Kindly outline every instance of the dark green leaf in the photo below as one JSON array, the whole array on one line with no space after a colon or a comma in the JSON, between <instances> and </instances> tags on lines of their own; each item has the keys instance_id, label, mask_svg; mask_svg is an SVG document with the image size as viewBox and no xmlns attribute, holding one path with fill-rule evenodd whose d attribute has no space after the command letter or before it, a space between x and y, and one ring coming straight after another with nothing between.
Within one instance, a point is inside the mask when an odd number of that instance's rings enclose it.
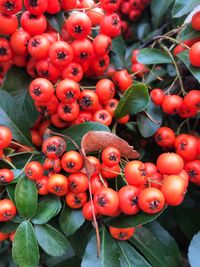
<instances>
[{"instance_id":1,"label":"dark green leaf","mask_svg":"<svg viewBox=\"0 0 200 267\"><path fill-rule=\"evenodd\" d=\"M38 242L42 249L48 254L52 256L60 256L64 254L69 246L69 243L65 237L57 230L51 226L47 224L45 225L35 225L35 234Z\"/></svg>"},{"instance_id":2,"label":"dark green leaf","mask_svg":"<svg viewBox=\"0 0 200 267\"><path fill-rule=\"evenodd\" d=\"M141 50L140 51L137 57L137 61L140 63L145 64L161 64L172 63L172 61L169 55L161 50L156 48L145 48Z\"/></svg>"},{"instance_id":3,"label":"dark green leaf","mask_svg":"<svg viewBox=\"0 0 200 267\"><path fill-rule=\"evenodd\" d=\"M177 54L177 57L186 65L189 70L198 81L199 83L200 81L200 69L196 67L194 67L190 64L189 57L189 52L190 51L186 50L184 52Z\"/></svg>"},{"instance_id":4,"label":"dark green leaf","mask_svg":"<svg viewBox=\"0 0 200 267\"><path fill-rule=\"evenodd\" d=\"M165 248L165 251L166 257L171 257L172 266L180 266L180 262L181 256L178 246L175 241L173 237L158 223L155 221L150 223L145 226L162 244Z\"/></svg>"},{"instance_id":5,"label":"dark green leaf","mask_svg":"<svg viewBox=\"0 0 200 267\"><path fill-rule=\"evenodd\" d=\"M153 72L149 72L145 80L145 83L148 84L158 79L156 78L158 77L162 77L166 75L167 74L167 70L161 67L154 69Z\"/></svg>"},{"instance_id":6,"label":"dark green leaf","mask_svg":"<svg viewBox=\"0 0 200 267\"><path fill-rule=\"evenodd\" d=\"M37 207L36 213L32 220L33 223L36 224L45 224L59 212L61 208L61 203L59 198L53 196L49 196L41 200Z\"/></svg>"},{"instance_id":7,"label":"dark green leaf","mask_svg":"<svg viewBox=\"0 0 200 267\"><path fill-rule=\"evenodd\" d=\"M6 186L6 190L10 199L15 203L15 191L16 185L14 184L10 184Z\"/></svg>"},{"instance_id":8,"label":"dark green leaf","mask_svg":"<svg viewBox=\"0 0 200 267\"><path fill-rule=\"evenodd\" d=\"M182 41L191 39L195 38L200 37L200 35L199 31L196 31L192 28L191 24L187 24L189 25L186 25L184 29L181 32L180 38Z\"/></svg>"},{"instance_id":9,"label":"dark green leaf","mask_svg":"<svg viewBox=\"0 0 200 267\"><path fill-rule=\"evenodd\" d=\"M199 0L176 0L173 7L172 12L172 16L175 18L177 18L187 14L191 12L195 7L199 5Z\"/></svg>"},{"instance_id":10,"label":"dark green leaf","mask_svg":"<svg viewBox=\"0 0 200 267\"><path fill-rule=\"evenodd\" d=\"M144 37L150 32L151 28L150 23L148 22L143 22L139 23L139 24L137 28L137 33L139 40L143 40Z\"/></svg>"},{"instance_id":11,"label":"dark green leaf","mask_svg":"<svg viewBox=\"0 0 200 267\"><path fill-rule=\"evenodd\" d=\"M146 85L142 84L134 84L127 90L126 90L118 104L118 105L115 111L115 116L118 118L122 117L128 114L134 115L135 114L144 110L147 106L149 102L149 100L148 89Z\"/></svg>"},{"instance_id":12,"label":"dark green leaf","mask_svg":"<svg viewBox=\"0 0 200 267\"><path fill-rule=\"evenodd\" d=\"M12 221L7 221L9 222L1 222L0 225L0 231L4 233L10 233L16 230L18 226L18 224L17 224Z\"/></svg>"},{"instance_id":13,"label":"dark green leaf","mask_svg":"<svg viewBox=\"0 0 200 267\"><path fill-rule=\"evenodd\" d=\"M81 267L108 267L121 267L120 260L120 252L116 242L107 231L104 227L101 232L101 249L100 256L98 259L97 254L96 237L97 236L93 235L86 248L81 265Z\"/></svg>"},{"instance_id":14,"label":"dark green leaf","mask_svg":"<svg viewBox=\"0 0 200 267\"><path fill-rule=\"evenodd\" d=\"M23 111L26 115L27 119L29 123L29 126L30 128L33 127L34 124L39 115L39 113L36 109L34 105L34 101L33 100L30 96L29 92L27 91L26 90L24 101L22 105L22 109Z\"/></svg>"},{"instance_id":15,"label":"dark green leaf","mask_svg":"<svg viewBox=\"0 0 200 267\"><path fill-rule=\"evenodd\" d=\"M137 228L136 231L130 241L148 260L152 265L154 267L164 267L169 266L178 267L177 265L173 265L173 259L167 255L166 251L166 247L162 245L162 244L147 228L143 227L140 228Z\"/></svg>"},{"instance_id":16,"label":"dark green leaf","mask_svg":"<svg viewBox=\"0 0 200 267\"><path fill-rule=\"evenodd\" d=\"M69 128L65 130L62 130L61 133L71 137L74 141L80 147L81 142L82 138L87 132L92 131L105 131L110 132L110 129L106 126L102 124L94 122L87 122ZM67 144L67 150L77 149L76 148L72 143L73 142L68 141Z\"/></svg>"},{"instance_id":17,"label":"dark green leaf","mask_svg":"<svg viewBox=\"0 0 200 267\"><path fill-rule=\"evenodd\" d=\"M123 67L125 63L125 59L126 47L123 37L121 35L118 37L113 39L112 44L112 51L116 56L118 58L120 66ZM119 65L117 66L115 67L119 67Z\"/></svg>"},{"instance_id":18,"label":"dark green leaf","mask_svg":"<svg viewBox=\"0 0 200 267\"><path fill-rule=\"evenodd\" d=\"M190 265L192 266L190 267L195 267L200 266L200 256L199 252L200 244L200 232L198 232L193 238L189 246L188 256Z\"/></svg>"},{"instance_id":19,"label":"dark green leaf","mask_svg":"<svg viewBox=\"0 0 200 267\"><path fill-rule=\"evenodd\" d=\"M134 266L141 267L151 267L151 266L133 247L127 242L121 241L117 241L117 243L121 251L120 253L120 257L121 267L130 267Z\"/></svg>"},{"instance_id":20,"label":"dark green leaf","mask_svg":"<svg viewBox=\"0 0 200 267\"><path fill-rule=\"evenodd\" d=\"M139 130L141 134L144 138L147 138L153 136L154 134L161 125L162 123L162 114L161 110L159 106L154 105L152 101L150 101L148 106L145 111L147 113L142 112L138 114L137 115L137 121Z\"/></svg>"},{"instance_id":21,"label":"dark green leaf","mask_svg":"<svg viewBox=\"0 0 200 267\"><path fill-rule=\"evenodd\" d=\"M168 10L170 6L174 1L174 0L163 1L157 0L152 0L151 3L151 7L152 21L154 28L158 27L161 23L163 19L164 16Z\"/></svg>"},{"instance_id":22,"label":"dark green leaf","mask_svg":"<svg viewBox=\"0 0 200 267\"><path fill-rule=\"evenodd\" d=\"M0 124L8 127L11 129L13 136L14 139L26 145L32 146L29 140L30 136L28 124L26 117L26 116L22 111L20 105L19 107L13 97L6 92L2 90L0 90L0 100L1 98L0 105Z\"/></svg>"},{"instance_id":23,"label":"dark green leaf","mask_svg":"<svg viewBox=\"0 0 200 267\"><path fill-rule=\"evenodd\" d=\"M28 221L23 221L25 222L21 223L16 232L16 233L13 244L12 251L13 258L16 264L17 264L21 267L38 267L39 261L39 254L38 245L35 236L33 228L30 222Z\"/></svg>"},{"instance_id":24,"label":"dark green leaf","mask_svg":"<svg viewBox=\"0 0 200 267\"><path fill-rule=\"evenodd\" d=\"M64 12L60 11L59 13L53 15L47 14L46 15L47 20L52 27L53 28L58 32L61 32L63 23L64 23L65 19Z\"/></svg>"},{"instance_id":25,"label":"dark green leaf","mask_svg":"<svg viewBox=\"0 0 200 267\"><path fill-rule=\"evenodd\" d=\"M69 208L65 205L62 211L59 221L60 226L62 230L67 236L70 235L71 235L78 229L82 226L85 220L82 214L82 211L80 210L74 210Z\"/></svg>"},{"instance_id":26,"label":"dark green leaf","mask_svg":"<svg viewBox=\"0 0 200 267\"><path fill-rule=\"evenodd\" d=\"M30 218L34 216L36 212L38 195L37 192L36 186L34 182L24 177L18 183L16 187L15 194L15 200L17 208L18 211L20 215L26 218Z\"/></svg>"},{"instance_id":27,"label":"dark green leaf","mask_svg":"<svg viewBox=\"0 0 200 267\"><path fill-rule=\"evenodd\" d=\"M152 215L142 212L137 213L139 214L133 215L122 215L115 218L106 218L105 220L106 224L116 227L120 228L124 228L133 227L137 226L141 224L143 225L154 220L159 217L162 213L164 211L160 211L162 212Z\"/></svg>"},{"instance_id":28,"label":"dark green leaf","mask_svg":"<svg viewBox=\"0 0 200 267\"><path fill-rule=\"evenodd\" d=\"M24 92L27 92L31 79L30 77L24 68L20 68L15 66L13 66L8 72L6 76L5 80L1 88L1 89L6 91L12 95L17 101L19 104L23 103L24 97L25 96Z\"/></svg>"}]
</instances>

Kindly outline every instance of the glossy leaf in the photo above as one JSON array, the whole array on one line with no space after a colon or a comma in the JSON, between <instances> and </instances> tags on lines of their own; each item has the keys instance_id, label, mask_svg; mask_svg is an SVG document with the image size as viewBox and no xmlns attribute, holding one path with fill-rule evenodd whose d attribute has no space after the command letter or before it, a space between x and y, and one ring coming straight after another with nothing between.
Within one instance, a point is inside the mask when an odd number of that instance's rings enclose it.
<instances>
[{"instance_id":1,"label":"glossy leaf","mask_svg":"<svg viewBox=\"0 0 200 267\"><path fill-rule=\"evenodd\" d=\"M99 259L97 256L96 237L97 236L93 235L86 248L81 265L81 267L108 267L121 267L120 260L120 252L116 242L107 231L104 227L101 232L101 248L100 255Z\"/></svg>"},{"instance_id":2,"label":"glossy leaf","mask_svg":"<svg viewBox=\"0 0 200 267\"><path fill-rule=\"evenodd\" d=\"M12 252L13 258L16 264L17 264L21 267L38 267L39 261L39 254L38 245L35 237L34 230L30 222L28 221L23 221L25 222L21 223L16 232L12 248Z\"/></svg>"},{"instance_id":3,"label":"glossy leaf","mask_svg":"<svg viewBox=\"0 0 200 267\"><path fill-rule=\"evenodd\" d=\"M57 230L51 226L47 224L43 225L35 225L35 234L38 242L41 248L48 254L55 257L59 256L64 255L67 250L68 246L69 248L69 243L67 239Z\"/></svg>"},{"instance_id":4,"label":"glossy leaf","mask_svg":"<svg viewBox=\"0 0 200 267\"><path fill-rule=\"evenodd\" d=\"M140 51L137 57L137 61L140 63L145 64L161 64L172 63L172 61L169 55L161 50L156 48L145 48L141 50Z\"/></svg>"},{"instance_id":5,"label":"glossy leaf","mask_svg":"<svg viewBox=\"0 0 200 267\"><path fill-rule=\"evenodd\" d=\"M53 196L49 196L41 200L37 207L36 213L32 220L33 223L36 224L45 224L59 212L61 208L61 203L59 199L59 198Z\"/></svg>"},{"instance_id":6,"label":"glossy leaf","mask_svg":"<svg viewBox=\"0 0 200 267\"><path fill-rule=\"evenodd\" d=\"M187 24L181 32L180 38L182 41L191 39L199 37L200 39L200 36L199 31L195 31L192 27L191 24L188 24L188 26Z\"/></svg>"},{"instance_id":7,"label":"glossy leaf","mask_svg":"<svg viewBox=\"0 0 200 267\"><path fill-rule=\"evenodd\" d=\"M170 257L167 250L168 248L162 244L159 239L146 228L144 227L140 227L142 228L137 228L137 229L130 241L148 260L152 265L154 267L164 267L169 266L178 267L181 265L176 264L173 259L174 258Z\"/></svg>"},{"instance_id":8,"label":"glossy leaf","mask_svg":"<svg viewBox=\"0 0 200 267\"><path fill-rule=\"evenodd\" d=\"M102 124L94 122L88 122L73 126L67 129L61 131L62 133L72 138L80 148L81 141L83 136L88 132L93 130L96 131L105 131L110 132L110 129L106 126ZM67 150L77 149L72 143L71 141L67 141Z\"/></svg>"},{"instance_id":9,"label":"glossy leaf","mask_svg":"<svg viewBox=\"0 0 200 267\"><path fill-rule=\"evenodd\" d=\"M6 233L10 233L16 230L18 226L18 224L17 224L12 221L7 221L9 222L1 222L0 225L0 232Z\"/></svg>"},{"instance_id":10,"label":"glossy leaf","mask_svg":"<svg viewBox=\"0 0 200 267\"><path fill-rule=\"evenodd\" d=\"M29 123L30 128L33 127L34 124L39 115L39 112L36 110L33 99L30 96L29 92L27 90L25 93L24 101L22 105L22 109L23 111L26 115L27 119Z\"/></svg>"},{"instance_id":11,"label":"glossy leaf","mask_svg":"<svg viewBox=\"0 0 200 267\"><path fill-rule=\"evenodd\" d=\"M198 81L199 83L200 81L200 69L191 65L189 59L189 52L190 51L186 50L183 52L178 54L177 57L186 65L189 70Z\"/></svg>"},{"instance_id":12,"label":"glossy leaf","mask_svg":"<svg viewBox=\"0 0 200 267\"><path fill-rule=\"evenodd\" d=\"M119 61L118 64L120 64L121 67L123 67L125 63L125 58L126 48L124 40L122 36L121 35L113 39L112 44L112 52L114 52L115 56L116 56L118 61ZM118 66L120 65L116 66L116 67L120 67Z\"/></svg>"},{"instance_id":13,"label":"glossy leaf","mask_svg":"<svg viewBox=\"0 0 200 267\"><path fill-rule=\"evenodd\" d=\"M200 256L199 252L200 242L200 232L198 232L193 238L189 246L188 254L189 262L191 266L191 267L195 267L200 266Z\"/></svg>"},{"instance_id":14,"label":"glossy leaf","mask_svg":"<svg viewBox=\"0 0 200 267\"><path fill-rule=\"evenodd\" d=\"M115 218L105 218L105 223L112 226L120 228L124 228L133 227L137 226L141 224L143 225L154 220L159 217L162 213L164 211L160 211L162 212L152 215L142 212L137 213L139 214L133 215L121 215Z\"/></svg>"},{"instance_id":15,"label":"glossy leaf","mask_svg":"<svg viewBox=\"0 0 200 267\"><path fill-rule=\"evenodd\" d=\"M62 211L59 221L60 226L62 230L67 236L70 235L71 235L82 226L85 220L82 214L82 211L80 210L74 210L69 208L65 205Z\"/></svg>"},{"instance_id":16,"label":"glossy leaf","mask_svg":"<svg viewBox=\"0 0 200 267\"><path fill-rule=\"evenodd\" d=\"M175 1L173 0L164 1L156 0L152 0L151 3L151 7L152 21L154 28L158 27L162 21L164 16L173 2Z\"/></svg>"},{"instance_id":17,"label":"glossy leaf","mask_svg":"<svg viewBox=\"0 0 200 267\"><path fill-rule=\"evenodd\" d=\"M134 115L135 114L142 111L146 108L148 104L150 99L149 100L148 90L147 86L143 84L134 84L124 93L120 101L119 102L117 107L115 111L115 116L118 118L120 118L128 114Z\"/></svg>"},{"instance_id":18,"label":"glossy leaf","mask_svg":"<svg viewBox=\"0 0 200 267\"><path fill-rule=\"evenodd\" d=\"M120 253L120 259L121 267L130 267L134 266L141 267L151 267L151 265L146 261L144 257L137 252L128 242L121 241L117 241L118 247L119 245Z\"/></svg>"},{"instance_id":19,"label":"glossy leaf","mask_svg":"<svg viewBox=\"0 0 200 267\"><path fill-rule=\"evenodd\" d=\"M158 68L153 70L153 72L149 72L145 79L145 83L147 83L148 84L157 80L157 77L161 77L161 78L165 76L167 74L167 70L164 68L160 67Z\"/></svg>"},{"instance_id":20,"label":"glossy leaf","mask_svg":"<svg viewBox=\"0 0 200 267\"><path fill-rule=\"evenodd\" d=\"M142 112L137 115L137 121L139 130L141 134L144 138L147 138L153 136L154 134L161 125L162 123L162 118L163 116L161 110L159 106L154 105L152 101L150 101L148 106L145 111L146 112Z\"/></svg>"},{"instance_id":21,"label":"glossy leaf","mask_svg":"<svg viewBox=\"0 0 200 267\"><path fill-rule=\"evenodd\" d=\"M63 23L64 23L65 19L64 12L61 11L59 12L58 13L53 15L47 14L46 15L47 20L52 27L54 29L58 32L61 32Z\"/></svg>"},{"instance_id":22,"label":"glossy leaf","mask_svg":"<svg viewBox=\"0 0 200 267\"><path fill-rule=\"evenodd\" d=\"M187 14L191 12L195 7L199 5L199 1L197 0L176 0L173 7L172 12L172 16L175 18L177 18Z\"/></svg>"},{"instance_id":23,"label":"glossy leaf","mask_svg":"<svg viewBox=\"0 0 200 267\"><path fill-rule=\"evenodd\" d=\"M15 200L17 208L18 211L21 216L26 218L30 218L34 216L36 212L37 206L37 202L38 196L36 186L34 182L24 177L18 183L16 187L15 194Z\"/></svg>"},{"instance_id":24,"label":"glossy leaf","mask_svg":"<svg viewBox=\"0 0 200 267\"><path fill-rule=\"evenodd\" d=\"M0 90L0 100L1 98L0 105L0 124L9 127L11 130L13 135L13 139L17 140L25 145L27 145L31 146L31 142L29 140L30 136L28 124L26 117L21 108L16 102L13 97L6 92L2 90Z\"/></svg>"}]
</instances>

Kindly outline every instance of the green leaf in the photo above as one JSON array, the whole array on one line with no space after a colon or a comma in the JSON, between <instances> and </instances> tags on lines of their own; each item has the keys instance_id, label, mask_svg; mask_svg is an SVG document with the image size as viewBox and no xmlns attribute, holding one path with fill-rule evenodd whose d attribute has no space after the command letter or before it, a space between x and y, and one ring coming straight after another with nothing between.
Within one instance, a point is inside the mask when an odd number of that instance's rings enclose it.
<instances>
[{"instance_id":1,"label":"green leaf","mask_svg":"<svg viewBox=\"0 0 200 267\"><path fill-rule=\"evenodd\" d=\"M13 258L16 264L17 264L21 267L38 267L39 261L39 254L38 245L35 236L33 228L30 222L28 221L23 221L25 222L21 223L16 232L12 248L12 252Z\"/></svg>"},{"instance_id":2,"label":"green leaf","mask_svg":"<svg viewBox=\"0 0 200 267\"><path fill-rule=\"evenodd\" d=\"M6 92L2 90L0 90L0 100L1 98L0 105L0 124L3 125L7 126L11 130L13 135L13 139L17 140L25 145L31 146L31 142L29 140L30 136L28 124L25 114L22 111L20 105L19 107L13 97Z\"/></svg>"},{"instance_id":3,"label":"green leaf","mask_svg":"<svg viewBox=\"0 0 200 267\"><path fill-rule=\"evenodd\" d=\"M200 68L194 67L190 64L189 57L189 50L186 50L181 53L177 54L177 56L187 67L192 74L198 81L200 84Z\"/></svg>"},{"instance_id":4,"label":"green leaf","mask_svg":"<svg viewBox=\"0 0 200 267\"><path fill-rule=\"evenodd\" d=\"M145 79L145 83L148 84L152 82L157 80L157 76L162 77L166 75L167 74L167 70L161 67L154 69L153 72L149 72L146 78Z\"/></svg>"},{"instance_id":5,"label":"green leaf","mask_svg":"<svg viewBox=\"0 0 200 267\"><path fill-rule=\"evenodd\" d=\"M144 138L147 138L153 136L154 134L161 125L162 123L162 112L160 107L155 105L154 105L152 101L150 101L148 106L145 111L147 113L142 112L138 114L137 115L137 121L139 130L141 134Z\"/></svg>"},{"instance_id":6,"label":"green leaf","mask_svg":"<svg viewBox=\"0 0 200 267\"><path fill-rule=\"evenodd\" d=\"M187 24L183 30L181 32L180 38L182 41L191 39L199 37L200 39L200 35L199 31L195 31L192 27L191 24ZM178 39L178 36L177 37Z\"/></svg>"},{"instance_id":7,"label":"green leaf","mask_svg":"<svg viewBox=\"0 0 200 267\"><path fill-rule=\"evenodd\" d=\"M66 135L72 138L80 148L80 146L82 138L87 132L92 131L105 131L110 132L110 129L106 126L102 124L94 122L87 122L85 123L79 124L64 130L60 131L61 133ZM78 149L71 143L73 142L68 141L67 144L67 150Z\"/></svg>"},{"instance_id":8,"label":"green leaf","mask_svg":"<svg viewBox=\"0 0 200 267\"><path fill-rule=\"evenodd\" d=\"M100 256L98 259L97 254L96 237L97 236L93 235L86 248L81 265L81 267L108 267L121 267L120 260L120 252L116 242L107 231L104 227L101 232L101 247Z\"/></svg>"},{"instance_id":9,"label":"green leaf","mask_svg":"<svg viewBox=\"0 0 200 267\"><path fill-rule=\"evenodd\" d=\"M15 191L16 185L14 184L10 184L6 186L6 190L10 199L15 203Z\"/></svg>"},{"instance_id":10,"label":"green leaf","mask_svg":"<svg viewBox=\"0 0 200 267\"><path fill-rule=\"evenodd\" d=\"M117 241L118 246L121 251L120 254L120 258L121 266L124 267L130 267L134 266L141 267L151 267L151 266L131 245L127 242L121 241Z\"/></svg>"},{"instance_id":11,"label":"green leaf","mask_svg":"<svg viewBox=\"0 0 200 267\"><path fill-rule=\"evenodd\" d=\"M161 240L157 239L155 235L150 232L147 228L143 227L139 228L137 228L133 236L129 241L145 256L152 265L154 267L163 267L170 266L177 267L181 265L173 265L173 258L169 257L168 252L167 254L166 247L159 241Z\"/></svg>"},{"instance_id":12,"label":"green leaf","mask_svg":"<svg viewBox=\"0 0 200 267\"><path fill-rule=\"evenodd\" d=\"M26 115L27 119L29 123L29 126L30 128L33 127L34 124L39 115L39 113L35 107L33 99L31 98L29 93L27 90L25 93L24 101L22 105L22 109L23 111Z\"/></svg>"},{"instance_id":13,"label":"green leaf","mask_svg":"<svg viewBox=\"0 0 200 267\"><path fill-rule=\"evenodd\" d=\"M36 213L32 220L33 223L36 224L43 224L47 223L50 219L57 215L57 214L60 210L62 206L59 198L53 196L49 196L47 197L42 199L38 205L37 208Z\"/></svg>"},{"instance_id":14,"label":"green leaf","mask_svg":"<svg viewBox=\"0 0 200 267\"><path fill-rule=\"evenodd\" d=\"M53 15L47 14L46 15L47 20L52 27L52 29L53 27L56 31L61 33L62 27L63 23L64 25L65 18L64 13L65 12L61 11L58 13Z\"/></svg>"},{"instance_id":15,"label":"green leaf","mask_svg":"<svg viewBox=\"0 0 200 267\"><path fill-rule=\"evenodd\" d=\"M15 200L17 208L18 211L21 216L26 218L30 218L34 216L36 212L38 195L37 192L36 186L34 182L24 177L18 183L16 187L15 194Z\"/></svg>"},{"instance_id":16,"label":"green leaf","mask_svg":"<svg viewBox=\"0 0 200 267\"><path fill-rule=\"evenodd\" d=\"M118 118L122 117L128 114L133 115L144 110L147 106L149 102L150 99L148 93L148 89L146 85L142 84L134 84L127 90L125 92L119 102L117 107L115 111L115 116Z\"/></svg>"},{"instance_id":17,"label":"green leaf","mask_svg":"<svg viewBox=\"0 0 200 267\"><path fill-rule=\"evenodd\" d=\"M82 226L85 220L82 214L82 211L80 210L74 210L69 208L65 205L62 211L59 221L60 226L63 232L68 236L68 235L72 235L78 229Z\"/></svg>"},{"instance_id":18,"label":"green leaf","mask_svg":"<svg viewBox=\"0 0 200 267\"><path fill-rule=\"evenodd\" d=\"M112 44L112 52L114 52L114 53L117 58L119 62L118 62L119 65L118 66L115 66L119 68L119 66L120 65L121 68L123 67L125 63L125 59L126 47L124 40L122 36L122 35L119 36L113 39Z\"/></svg>"},{"instance_id":19,"label":"green leaf","mask_svg":"<svg viewBox=\"0 0 200 267\"><path fill-rule=\"evenodd\" d=\"M175 18L177 18L187 14L191 12L195 7L199 5L199 0L176 0L173 7L172 12L172 16Z\"/></svg>"},{"instance_id":20,"label":"green leaf","mask_svg":"<svg viewBox=\"0 0 200 267\"><path fill-rule=\"evenodd\" d=\"M200 244L200 232L198 232L193 238L189 246L188 254L189 262L191 266L191 267L195 267L200 266L200 256L199 252Z\"/></svg>"},{"instance_id":21,"label":"green leaf","mask_svg":"<svg viewBox=\"0 0 200 267\"><path fill-rule=\"evenodd\" d=\"M119 228L126 228L133 227L137 226L141 224L143 225L149 222L153 221L161 215L163 211L160 211L162 212L152 215L142 212L137 213L139 214L133 215L122 215L115 218L105 218L105 223L111 226L113 226Z\"/></svg>"},{"instance_id":22,"label":"green leaf","mask_svg":"<svg viewBox=\"0 0 200 267\"><path fill-rule=\"evenodd\" d=\"M6 222L1 222L0 225L0 231L4 233L10 233L16 230L18 226L18 224L17 224L12 221L8 221Z\"/></svg>"},{"instance_id":23,"label":"green leaf","mask_svg":"<svg viewBox=\"0 0 200 267\"><path fill-rule=\"evenodd\" d=\"M143 48L145 49L141 49L137 57L137 61L140 63L145 64L161 64L172 63L172 60L168 54L159 49L155 48Z\"/></svg>"},{"instance_id":24,"label":"green leaf","mask_svg":"<svg viewBox=\"0 0 200 267\"><path fill-rule=\"evenodd\" d=\"M158 27L161 23L163 19L164 16L173 2L175 1L173 0L164 1L156 0L152 0L151 3L151 7L152 21L154 28Z\"/></svg>"},{"instance_id":25,"label":"green leaf","mask_svg":"<svg viewBox=\"0 0 200 267\"><path fill-rule=\"evenodd\" d=\"M66 251L69 246L69 243L67 239L57 230L51 226L47 224L45 225L35 225L35 234L39 244L44 251L48 254L55 257L59 256L64 255Z\"/></svg>"},{"instance_id":26,"label":"green leaf","mask_svg":"<svg viewBox=\"0 0 200 267\"><path fill-rule=\"evenodd\" d=\"M23 102L24 98L24 92L27 92L31 79L30 77L24 68L21 68L14 66L7 72L6 77L2 86L1 89L6 91L12 95L16 100L20 105Z\"/></svg>"},{"instance_id":27,"label":"green leaf","mask_svg":"<svg viewBox=\"0 0 200 267\"><path fill-rule=\"evenodd\" d=\"M165 253L167 258L170 256L172 265L170 265L175 267L175 266L179 267L180 266L180 262L181 256L178 246L175 241L173 237L158 223L155 221L150 223L145 226L157 239L161 242L165 249Z\"/></svg>"}]
</instances>

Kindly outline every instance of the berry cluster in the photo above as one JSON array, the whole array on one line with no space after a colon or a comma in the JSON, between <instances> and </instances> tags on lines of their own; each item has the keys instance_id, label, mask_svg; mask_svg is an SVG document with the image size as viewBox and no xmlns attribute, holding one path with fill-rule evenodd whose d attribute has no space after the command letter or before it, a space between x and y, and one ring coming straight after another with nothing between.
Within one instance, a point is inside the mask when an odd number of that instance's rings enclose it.
<instances>
[{"instance_id":1,"label":"berry cluster","mask_svg":"<svg viewBox=\"0 0 200 267\"><path fill-rule=\"evenodd\" d=\"M119 12L122 22L122 30L125 37L127 39L132 35L131 32L130 26L129 24L138 20L139 20L142 15L143 12L146 7L152 1L150 0L122 0L120 6Z\"/></svg>"}]
</instances>

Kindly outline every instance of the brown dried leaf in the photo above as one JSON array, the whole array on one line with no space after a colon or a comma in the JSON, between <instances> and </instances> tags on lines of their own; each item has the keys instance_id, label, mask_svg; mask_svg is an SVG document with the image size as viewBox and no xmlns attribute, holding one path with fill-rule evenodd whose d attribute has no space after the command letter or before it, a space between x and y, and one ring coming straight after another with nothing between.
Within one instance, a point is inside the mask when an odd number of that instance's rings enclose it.
<instances>
[{"instance_id":1,"label":"brown dried leaf","mask_svg":"<svg viewBox=\"0 0 200 267\"><path fill-rule=\"evenodd\" d=\"M81 147L83 151L87 154L88 153L97 151L101 151L107 147L109 146L113 146L119 149L122 157L133 159L139 158L140 154L131 146L124 140L117 136L111 133L102 131L89 131L88 133L83 136L81 143Z\"/></svg>"}]
</instances>

